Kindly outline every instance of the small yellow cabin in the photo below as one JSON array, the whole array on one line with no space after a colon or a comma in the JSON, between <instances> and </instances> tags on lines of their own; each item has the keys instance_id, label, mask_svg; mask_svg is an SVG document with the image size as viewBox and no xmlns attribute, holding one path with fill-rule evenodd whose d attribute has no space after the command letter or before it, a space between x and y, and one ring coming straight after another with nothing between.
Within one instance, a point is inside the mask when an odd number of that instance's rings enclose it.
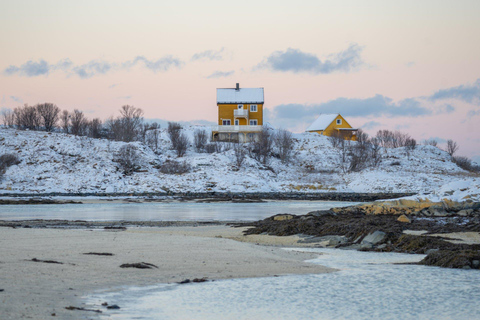
<instances>
[{"instance_id":1,"label":"small yellow cabin","mask_svg":"<svg viewBox=\"0 0 480 320\"><path fill-rule=\"evenodd\" d=\"M213 141L221 141L248 142L254 140L256 136L262 129L263 121L264 88L241 88L238 82L235 88L217 88L217 95L218 119L218 125L213 128L212 133L212 137Z\"/></svg>"},{"instance_id":2,"label":"small yellow cabin","mask_svg":"<svg viewBox=\"0 0 480 320\"><path fill-rule=\"evenodd\" d=\"M351 140L356 141L357 137L356 136L358 129L354 129L340 114L321 114L306 130L306 132L315 132L327 136L337 136L341 137L346 140Z\"/></svg>"}]
</instances>

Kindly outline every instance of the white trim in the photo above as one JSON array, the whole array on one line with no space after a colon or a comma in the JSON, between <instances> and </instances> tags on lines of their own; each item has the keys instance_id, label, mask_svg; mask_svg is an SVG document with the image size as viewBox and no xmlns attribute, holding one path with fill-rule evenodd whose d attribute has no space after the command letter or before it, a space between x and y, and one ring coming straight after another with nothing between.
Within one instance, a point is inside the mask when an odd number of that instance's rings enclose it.
<instances>
[{"instance_id":1,"label":"white trim","mask_svg":"<svg viewBox=\"0 0 480 320\"><path fill-rule=\"evenodd\" d=\"M231 125L231 120L229 119L226 119L222 120L222 125Z\"/></svg>"},{"instance_id":2,"label":"white trim","mask_svg":"<svg viewBox=\"0 0 480 320\"><path fill-rule=\"evenodd\" d=\"M341 125L342 123L342 119L336 119L336 123L337 125Z\"/></svg>"},{"instance_id":3,"label":"white trim","mask_svg":"<svg viewBox=\"0 0 480 320\"><path fill-rule=\"evenodd\" d=\"M254 126L258 125L258 120L256 119L251 119L249 123L250 126Z\"/></svg>"},{"instance_id":4,"label":"white trim","mask_svg":"<svg viewBox=\"0 0 480 320\"><path fill-rule=\"evenodd\" d=\"M250 112L257 112L258 110L258 106L256 104L252 104L251 106L250 104Z\"/></svg>"},{"instance_id":5,"label":"white trim","mask_svg":"<svg viewBox=\"0 0 480 320\"><path fill-rule=\"evenodd\" d=\"M234 125L237 126L239 125L239 120L237 119L234 120Z\"/></svg>"}]
</instances>

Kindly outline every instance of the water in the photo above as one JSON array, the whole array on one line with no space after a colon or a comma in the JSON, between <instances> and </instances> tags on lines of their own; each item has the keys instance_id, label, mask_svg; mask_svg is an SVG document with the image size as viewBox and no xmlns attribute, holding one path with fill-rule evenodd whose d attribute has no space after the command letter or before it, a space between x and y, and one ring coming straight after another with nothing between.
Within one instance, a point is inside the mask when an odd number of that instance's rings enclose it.
<instances>
[{"instance_id":1,"label":"water","mask_svg":"<svg viewBox=\"0 0 480 320\"><path fill-rule=\"evenodd\" d=\"M480 274L475 270L446 269L413 265L394 265L390 263L419 261L424 256L402 254L347 251L336 249L309 249L324 254L312 262L341 269L339 272L315 275L298 275L263 278L223 280L212 282L182 285L174 284L164 284L140 288L124 288L120 291L99 293L88 297L87 301L93 307L101 309L100 303L107 301L111 304L118 304L122 308L117 311L105 311L101 318L110 319L403 319L480 319Z\"/></svg>"},{"instance_id":2,"label":"water","mask_svg":"<svg viewBox=\"0 0 480 320\"><path fill-rule=\"evenodd\" d=\"M279 213L305 214L311 211L358 204L353 202L317 201L267 201L260 203L232 203L228 202L206 203L184 202L158 203L113 203L105 202L101 203L38 205L0 205L0 220L60 219L68 220L111 221L129 220L134 221L254 221L266 218Z\"/></svg>"}]
</instances>

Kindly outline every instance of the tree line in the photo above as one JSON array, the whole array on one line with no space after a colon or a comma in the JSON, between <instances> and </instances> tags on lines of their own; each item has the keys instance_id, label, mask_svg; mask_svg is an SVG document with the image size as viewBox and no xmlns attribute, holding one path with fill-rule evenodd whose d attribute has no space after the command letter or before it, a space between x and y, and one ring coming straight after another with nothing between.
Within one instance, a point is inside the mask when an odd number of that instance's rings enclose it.
<instances>
[{"instance_id":1,"label":"tree line","mask_svg":"<svg viewBox=\"0 0 480 320\"><path fill-rule=\"evenodd\" d=\"M75 108L73 111L62 110L56 105L52 103L42 103L32 106L26 105L17 107L13 110L2 110L0 115L4 126L24 130L44 131L51 132L55 131L80 136L86 136L94 138L105 138L124 142L140 141L147 142L149 135L148 131L161 128L157 123L148 124L144 122L143 114L143 110L129 105L125 105L120 108L118 117L111 117L104 122L99 118L88 119L85 113ZM158 147L157 142L151 142Z\"/></svg>"}]
</instances>

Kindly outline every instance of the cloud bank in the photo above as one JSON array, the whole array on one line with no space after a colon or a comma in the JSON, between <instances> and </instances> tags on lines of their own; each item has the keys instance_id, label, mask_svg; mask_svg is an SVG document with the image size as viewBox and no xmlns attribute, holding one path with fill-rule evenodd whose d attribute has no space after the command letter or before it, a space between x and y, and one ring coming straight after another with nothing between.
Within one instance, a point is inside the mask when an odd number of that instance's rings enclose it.
<instances>
[{"instance_id":1,"label":"cloud bank","mask_svg":"<svg viewBox=\"0 0 480 320\"><path fill-rule=\"evenodd\" d=\"M118 70L127 70L140 64L145 68L155 72L165 72L173 68L181 68L185 62L169 55L156 60L150 60L143 56L138 56L133 59L118 63L110 62L102 60L92 60L84 64L76 65L68 58L60 61L55 64L51 64L44 60L34 61L31 60L19 66L12 65L4 69L3 73L8 76L16 75L30 77L47 76L51 73L59 70L63 71L69 75L75 75L83 79L90 78L97 75L101 75Z\"/></svg>"},{"instance_id":2,"label":"cloud bank","mask_svg":"<svg viewBox=\"0 0 480 320\"><path fill-rule=\"evenodd\" d=\"M218 78L226 77L230 76L234 74L234 72L233 70L231 71L224 72L220 71L216 71L210 75L205 78L209 79Z\"/></svg>"},{"instance_id":3,"label":"cloud bank","mask_svg":"<svg viewBox=\"0 0 480 320\"><path fill-rule=\"evenodd\" d=\"M350 72L365 64L361 57L361 51L364 49L357 44L351 44L346 50L333 54L329 55L327 59L323 61L313 54L303 52L298 49L289 48L285 51L276 51L267 57L262 62L257 65L256 69L268 69L272 71L283 72L322 74L327 74L335 72Z\"/></svg>"},{"instance_id":4,"label":"cloud bank","mask_svg":"<svg viewBox=\"0 0 480 320\"><path fill-rule=\"evenodd\" d=\"M224 47L223 49L223 46L220 50L216 51L212 50L208 50L198 53L196 53L192 56L191 61L202 60L218 61L223 60Z\"/></svg>"},{"instance_id":5,"label":"cloud bank","mask_svg":"<svg viewBox=\"0 0 480 320\"><path fill-rule=\"evenodd\" d=\"M445 99L456 99L464 101L470 103L480 105L480 79L477 79L475 83L470 85L462 85L455 87L440 90L434 93L434 94L428 98L433 101Z\"/></svg>"}]
</instances>

